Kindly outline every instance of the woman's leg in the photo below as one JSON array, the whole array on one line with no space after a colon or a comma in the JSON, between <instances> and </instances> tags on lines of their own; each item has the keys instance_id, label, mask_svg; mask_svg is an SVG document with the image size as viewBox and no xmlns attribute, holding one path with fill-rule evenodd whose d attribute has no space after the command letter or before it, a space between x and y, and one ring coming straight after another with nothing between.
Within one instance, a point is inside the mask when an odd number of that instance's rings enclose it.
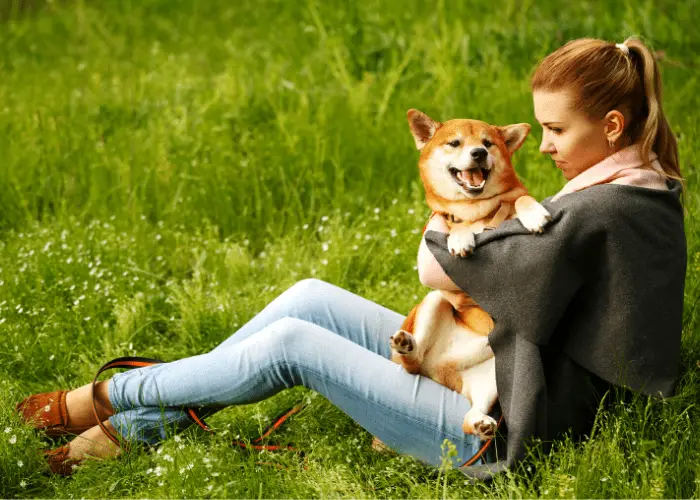
<instances>
[{"instance_id":1,"label":"woman's leg","mask_svg":"<svg viewBox=\"0 0 700 500\"><path fill-rule=\"evenodd\" d=\"M144 407L212 406L216 407L257 402L289 387L301 385L319 392L371 433L398 452L408 454L428 463L439 465L442 440L447 438L454 442L462 459L469 458L479 447L479 440L475 436L462 434L462 420L470 405L464 397L426 378L409 374L399 365L321 326L295 318L281 318L242 341L224 346L206 354L115 375L108 383L109 398L116 410L139 411ZM136 414L134 420L121 422L134 428L141 425ZM382 330L380 335L391 334Z\"/></svg>"},{"instance_id":2,"label":"woman's leg","mask_svg":"<svg viewBox=\"0 0 700 500\"><path fill-rule=\"evenodd\" d=\"M296 318L322 327L386 358L390 357L389 337L399 329L405 316L337 286L317 279L305 279L296 283L281 294L241 328L216 347L214 351L226 349L254 335L269 325L283 318ZM154 444L165 439L168 432L184 429L194 423L182 409L155 407L141 407L112 417L110 421L125 439L143 441ZM136 421L141 423L137 426L130 424Z\"/></svg>"},{"instance_id":3,"label":"woman's leg","mask_svg":"<svg viewBox=\"0 0 700 500\"><path fill-rule=\"evenodd\" d=\"M221 343L216 349L222 349L246 339L276 321L286 317L299 319L315 324L385 357L390 357L389 337L395 333L403 323L405 316L335 285L316 279L304 279L294 284L271 302L259 313L237 331Z\"/></svg>"}]
</instances>

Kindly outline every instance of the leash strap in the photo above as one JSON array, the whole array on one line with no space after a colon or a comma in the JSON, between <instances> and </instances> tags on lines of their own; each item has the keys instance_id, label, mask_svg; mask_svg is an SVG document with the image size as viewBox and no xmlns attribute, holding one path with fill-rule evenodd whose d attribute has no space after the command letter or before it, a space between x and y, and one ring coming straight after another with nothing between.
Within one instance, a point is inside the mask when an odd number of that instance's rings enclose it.
<instances>
[{"instance_id":1,"label":"leash strap","mask_svg":"<svg viewBox=\"0 0 700 500\"><path fill-rule=\"evenodd\" d=\"M92 388L92 400L93 412L100 428L111 441L118 446L128 448L128 442L121 443L118 437L114 436L106 427L102 422L98 415L95 396L95 387L99 376L104 372L111 369L120 368L131 369L145 367L163 363L164 361L152 358L136 357L120 357L112 360L104 364L98 371L93 379ZM263 431L261 435L250 442L250 444L240 441L233 441L232 444L247 449L274 451L284 450L299 451L291 445L270 445L258 444L285 423L291 416L299 412L304 408L305 404L300 404L288 410L287 410L273 420L273 422ZM214 433L215 431L200 417L195 409L187 407L186 411L195 423L206 432Z\"/></svg>"},{"instance_id":2,"label":"leash strap","mask_svg":"<svg viewBox=\"0 0 700 500\"><path fill-rule=\"evenodd\" d=\"M500 206L498 210L492 219L485 225L485 230L490 230L494 229L504 222L511 212L512 204L503 202Z\"/></svg>"},{"instance_id":3,"label":"leash strap","mask_svg":"<svg viewBox=\"0 0 700 500\"><path fill-rule=\"evenodd\" d=\"M131 369L145 367L163 363L164 361L152 358L136 357L120 357L105 363L97 372L92 383L92 407L97 422L104 434L116 445L128 450L128 442L123 443L107 429L99 417L96 404L95 389L98 377L104 372L111 369L122 368ZM284 424L293 415L301 411L306 406L302 403L287 410L275 418L272 423L265 428L260 436L248 443L241 441L232 441L233 445L246 449L272 451L300 451L291 445L265 445L259 443L266 438ZM187 408L187 412L197 425L205 431L211 433L215 432L197 413L193 408ZM461 467L467 467L473 464L482 457L492 443L494 438L487 440L477 453L464 463ZM501 427L503 420L502 414L497 422L497 429ZM270 463L269 465L278 465Z\"/></svg>"},{"instance_id":4,"label":"leash strap","mask_svg":"<svg viewBox=\"0 0 700 500\"><path fill-rule=\"evenodd\" d=\"M500 205L495 215L484 227L485 230L491 230L496 228L505 221L512 211L512 203L503 202ZM463 222L462 220L458 219L452 214L443 214L450 222L457 223ZM423 226L422 234L424 234L429 223L433 216L434 216L439 212L432 212L427 223Z\"/></svg>"}]
</instances>

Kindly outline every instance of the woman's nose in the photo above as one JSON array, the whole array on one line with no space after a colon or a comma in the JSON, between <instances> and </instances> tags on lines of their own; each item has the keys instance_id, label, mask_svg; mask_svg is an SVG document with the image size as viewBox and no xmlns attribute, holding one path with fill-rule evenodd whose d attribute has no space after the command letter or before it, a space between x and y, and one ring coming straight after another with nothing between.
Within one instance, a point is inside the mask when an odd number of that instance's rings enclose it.
<instances>
[{"instance_id":1,"label":"woman's nose","mask_svg":"<svg viewBox=\"0 0 700 500\"><path fill-rule=\"evenodd\" d=\"M543 136L539 149L540 153L550 154L554 153L556 151L551 141L549 141L547 137Z\"/></svg>"}]
</instances>

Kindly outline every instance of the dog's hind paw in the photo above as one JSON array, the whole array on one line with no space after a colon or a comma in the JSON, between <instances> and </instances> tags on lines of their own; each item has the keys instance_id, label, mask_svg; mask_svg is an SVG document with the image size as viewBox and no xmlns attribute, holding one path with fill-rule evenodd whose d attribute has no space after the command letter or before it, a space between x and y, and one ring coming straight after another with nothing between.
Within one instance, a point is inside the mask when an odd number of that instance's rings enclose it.
<instances>
[{"instance_id":1,"label":"dog's hind paw","mask_svg":"<svg viewBox=\"0 0 700 500\"><path fill-rule=\"evenodd\" d=\"M404 330L398 330L394 335L390 337L389 341L391 349L399 354L405 355L409 354L415 350L416 344L415 339L411 333Z\"/></svg>"},{"instance_id":2,"label":"dog's hind paw","mask_svg":"<svg viewBox=\"0 0 700 500\"><path fill-rule=\"evenodd\" d=\"M498 424L493 418L478 411L479 410L471 409L465 416L463 424L463 431L469 434L473 434L477 436L482 440L492 439L495 435Z\"/></svg>"}]
</instances>

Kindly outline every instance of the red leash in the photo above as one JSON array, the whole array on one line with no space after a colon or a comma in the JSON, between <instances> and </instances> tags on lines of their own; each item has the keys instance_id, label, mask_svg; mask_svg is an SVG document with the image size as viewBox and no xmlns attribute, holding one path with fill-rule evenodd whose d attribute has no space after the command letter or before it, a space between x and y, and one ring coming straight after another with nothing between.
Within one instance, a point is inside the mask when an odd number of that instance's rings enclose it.
<instances>
[{"instance_id":1,"label":"red leash","mask_svg":"<svg viewBox=\"0 0 700 500\"><path fill-rule=\"evenodd\" d=\"M98 371L93 379L92 388L92 395L93 411L98 424L107 437L116 445L127 448L129 443L123 443L106 428L99 417L96 406L95 393L95 387L99 376L104 372L111 369L120 368L132 369L150 366L157 364L164 363L164 361L156 359L139 357L120 357L112 360L103 365ZM280 415L263 431L261 435L250 442L250 444L240 441L232 441L232 444L245 449L250 449L272 451L288 450L289 451L299 451L291 445L268 445L259 443L266 438L286 422L288 418L297 413L306 405L300 404L287 410ZM195 409L187 407L186 411L195 423L202 429L207 432L214 433L215 431L200 417Z\"/></svg>"},{"instance_id":2,"label":"red leash","mask_svg":"<svg viewBox=\"0 0 700 500\"><path fill-rule=\"evenodd\" d=\"M92 388L92 396L93 411L98 424L107 437L115 444L127 450L128 442L123 443L107 429L99 417L97 410L95 396L95 387L99 376L104 372L111 369L120 368L132 369L156 365L165 362L157 359L138 357L120 357L109 361L100 368L93 379ZM301 411L305 405L299 404L287 410L274 419L272 423L264 429L260 436L248 443L241 441L232 441L232 445L245 449L272 451L289 451L302 452L290 445L275 445L259 444L280 427L293 415ZM215 431L200 417L195 409L187 407L186 412L200 428L207 432L214 433ZM460 467L470 466L480 459L492 443L493 438L486 441L477 453ZM258 462L262 465L271 465L279 468L281 465L268 462ZM496 428L500 428L503 418L502 414Z\"/></svg>"}]
</instances>

